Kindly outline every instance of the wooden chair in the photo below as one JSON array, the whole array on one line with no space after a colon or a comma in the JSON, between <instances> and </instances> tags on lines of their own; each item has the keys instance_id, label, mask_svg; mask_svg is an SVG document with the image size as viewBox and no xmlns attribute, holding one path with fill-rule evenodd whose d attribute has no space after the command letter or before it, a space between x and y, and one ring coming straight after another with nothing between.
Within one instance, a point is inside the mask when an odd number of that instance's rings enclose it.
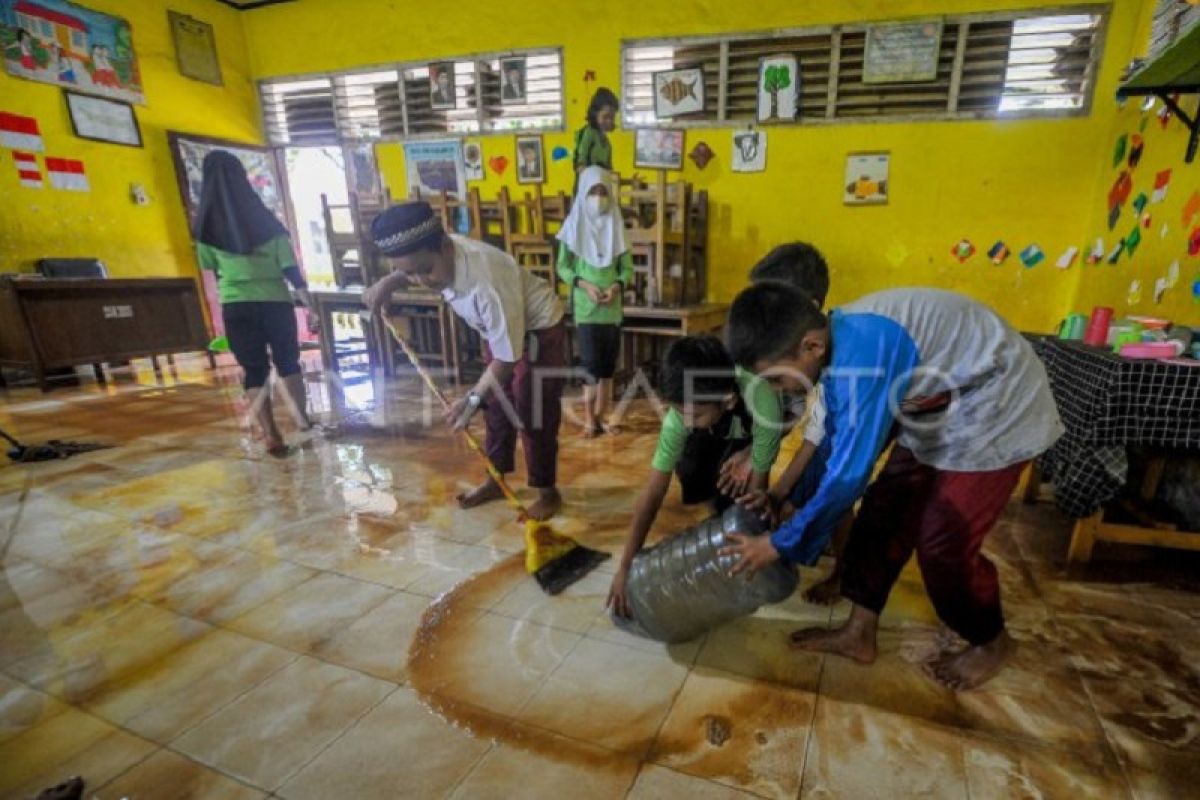
<instances>
[{"instance_id":1,"label":"wooden chair","mask_svg":"<svg viewBox=\"0 0 1200 800\"><path fill-rule=\"evenodd\" d=\"M519 264L547 280L555 287L557 281L555 267L556 243L547 223L561 224L569 213L570 199L562 192L548 198L544 196L539 184L532 195L527 193L523 199L513 200L509 195L506 187L501 190L499 202L505 248Z\"/></svg>"},{"instance_id":2,"label":"wooden chair","mask_svg":"<svg viewBox=\"0 0 1200 800\"><path fill-rule=\"evenodd\" d=\"M335 282L340 287L365 284L365 277L362 262L362 248L355 220L353 205L331 205L326 194L321 194L322 213Z\"/></svg>"},{"instance_id":3,"label":"wooden chair","mask_svg":"<svg viewBox=\"0 0 1200 800\"><path fill-rule=\"evenodd\" d=\"M618 196L628 228L628 235L635 266L635 286L639 305L684 305L687 301L690 226L687 221L692 202L691 185L683 180L667 183L665 173L659 172L652 188L636 181L618 181Z\"/></svg>"},{"instance_id":4,"label":"wooden chair","mask_svg":"<svg viewBox=\"0 0 1200 800\"><path fill-rule=\"evenodd\" d=\"M438 194L423 195L418 187L414 187L409 197L414 200L426 200L441 218L445 231L464 233L460 230L459 221L461 217L460 212L465 210L467 223L466 237L482 241L484 229L482 218L480 197L478 189L473 188L468 191L465 199L459 199L444 191Z\"/></svg>"}]
</instances>

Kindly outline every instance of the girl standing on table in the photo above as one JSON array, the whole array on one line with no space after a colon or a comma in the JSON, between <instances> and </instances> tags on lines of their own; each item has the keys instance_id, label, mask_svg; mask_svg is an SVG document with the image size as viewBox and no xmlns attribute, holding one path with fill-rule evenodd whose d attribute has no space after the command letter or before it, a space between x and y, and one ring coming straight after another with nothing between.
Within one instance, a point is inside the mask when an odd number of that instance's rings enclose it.
<instances>
[{"instance_id":1,"label":"girl standing on table","mask_svg":"<svg viewBox=\"0 0 1200 800\"><path fill-rule=\"evenodd\" d=\"M589 439L602 432L616 433L617 429L607 418L612 398L613 378L620 346L624 288L633 280L632 259L620 211L612 196L610 173L596 166L590 166L579 172L576 198L557 236L560 243L557 273L571 288L571 300L582 364L593 380L584 385L585 418L583 435Z\"/></svg>"},{"instance_id":2,"label":"girl standing on table","mask_svg":"<svg viewBox=\"0 0 1200 800\"><path fill-rule=\"evenodd\" d=\"M306 412L306 392L300 365L298 334L289 282L305 307L312 308L306 282L298 267L287 231L255 192L239 159L226 151L216 150L207 155L203 163L203 181L195 231L200 267L216 274L225 332L231 350L244 372L243 384L253 417L270 454L279 458L289 454L273 418L268 380L271 361L284 384L291 411L302 431L312 427Z\"/></svg>"},{"instance_id":3,"label":"girl standing on table","mask_svg":"<svg viewBox=\"0 0 1200 800\"><path fill-rule=\"evenodd\" d=\"M616 117L619 110L619 99L609 88L601 87L596 90L589 104L587 115L587 124L576 132L575 139L574 165L577 175L589 166L597 166L609 171L613 170L611 145L607 134L615 129Z\"/></svg>"}]
</instances>

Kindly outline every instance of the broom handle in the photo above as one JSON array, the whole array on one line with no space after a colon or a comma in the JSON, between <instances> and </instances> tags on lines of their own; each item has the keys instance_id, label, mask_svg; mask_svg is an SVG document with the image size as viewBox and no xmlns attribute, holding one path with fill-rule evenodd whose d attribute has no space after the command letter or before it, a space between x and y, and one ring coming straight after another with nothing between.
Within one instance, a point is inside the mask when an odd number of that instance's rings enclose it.
<instances>
[{"instance_id":1,"label":"broom handle","mask_svg":"<svg viewBox=\"0 0 1200 800\"><path fill-rule=\"evenodd\" d=\"M529 514L518 498L469 429L465 427L461 431L470 449L478 455L492 480L496 482L509 503L518 513L521 519L525 519ZM447 411L451 408L451 403L422 366L417 355L410 345L398 331L388 315L383 314L382 318L385 326L411 363L418 375Z\"/></svg>"}]
</instances>

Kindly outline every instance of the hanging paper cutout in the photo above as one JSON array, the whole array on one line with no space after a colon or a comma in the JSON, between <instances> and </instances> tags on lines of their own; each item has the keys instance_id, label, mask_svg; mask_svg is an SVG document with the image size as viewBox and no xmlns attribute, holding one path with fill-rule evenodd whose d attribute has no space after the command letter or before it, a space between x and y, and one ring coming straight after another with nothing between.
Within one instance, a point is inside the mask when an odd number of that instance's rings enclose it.
<instances>
[{"instance_id":1,"label":"hanging paper cutout","mask_svg":"<svg viewBox=\"0 0 1200 800\"><path fill-rule=\"evenodd\" d=\"M1147 212L1142 215L1141 219L1141 223L1143 228L1148 230L1152 223L1152 219L1151 214Z\"/></svg>"},{"instance_id":2,"label":"hanging paper cutout","mask_svg":"<svg viewBox=\"0 0 1200 800\"><path fill-rule=\"evenodd\" d=\"M1148 202L1147 195L1143 192L1137 195L1132 204L1136 214L1140 215L1144 210Z\"/></svg>"},{"instance_id":3,"label":"hanging paper cutout","mask_svg":"<svg viewBox=\"0 0 1200 800\"><path fill-rule=\"evenodd\" d=\"M19 180L21 185L28 188L43 188L43 181L41 172L37 162L37 157L32 153L13 151L12 155Z\"/></svg>"},{"instance_id":4,"label":"hanging paper cutout","mask_svg":"<svg viewBox=\"0 0 1200 800\"><path fill-rule=\"evenodd\" d=\"M1168 236L1169 228L1168 224L1165 221L1160 228L1160 238L1164 239Z\"/></svg>"},{"instance_id":5,"label":"hanging paper cutout","mask_svg":"<svg viewBox=\"0 0 1200 800\"><path fill-rule=\"evenodd\" d=\"M1157 117L1161 128L1165 130L1170 122L1172 115L1169 107L1164 104L1157 112Z\"/></svg>"},{"instance_id":6,"label":"hanging paper cutout","mask_svg":"<svg viewBox=\"0 0 1200 800\"><path fill-rule=\"evenodd\" d=\"M1147 95L1144 99L1141 106L1141 111L1146 112L1152 110L1155 104L1156 100L1155 96L1151 95Z\"/></svg>"},{"instance_id":7,"label":"hanging paper cutout","mask_svg":"<svg viewBox=\"0 0 1200 800\"><path fill-rule=\"evenodd\" d=\"M1042 262L1046 256L1039 246L1035 243L1028 246L1018 255L1025 268L1031 268Z\"/></svg>"},{"instance_id":8,"label":"hanging paper cutout","mask_svg":"<svg viewBox=\"0 0 1200 800\"><path fill-rule=\"evenodd\" d=\"M1075 246L1071 246L1056 260L1056 266L1060 269L1066 269L1073 265L1079 253L1079 248ZM1101 254L1103 251L1102 244L1101 246Z\"/></svg>"},{"instance_id":9,"label":"hanging paper cutout","mask_svg":"<svg viewBox=\"0 0 1200 800\"><path fill-rule=\"evenodd\" d=\"M555 146L551 153L552 161L557 162L565 159L569 157L570 153L568 149L562 146Z\"/></svg>"},{"instance_id":10,"label":"hanging paper cutout","mask_svg":"<svg viewBox=\"0 0 1200 800\"><path fill-rule=\"evenodd\" d=\"M36 118L4 112L0 112L0 146L16 150L41 152L43 148L43 143Z\"/></svg>"},{"instance_id":11,"label":"hanging paper cutout","mask_svg":"<svg viewBox=\"0 0 1200 800\"><path fill-rule=\"evenodd\" d=\"M1127 298L1127 305L1136 305L1140 304L1142 297L1142 293L1141 280L1135 279L1131 281L1128 291Z\"/></svg>"},{"instance_id":12,"label":"hanging paper cutout","mask_svg":"<svg viewBox=\"0 0 1200 800\"><path fill-rule=\"evenodd\" d=\"M1128 143L1128 138L1126 134L1122 134L1117 140L1114 150L1112 165L1114 168L1120 165L1124 159L1126 154Z\"/></svg>"},{"instance_id":13,"label":"hanging paper cutout","mask_svg":"<svg viewBox=\"0 0 1200 800\"><path fill-rule=\"evenodd\" d=\"M1153 296L1153 301L1156 305L1160 304L1165 293L1170 287L1168 286L1165 278L1158 278L1155 282Z\"/></svg>"},{"instance_id":14,"label":"hanging paper cutout","mask_svg":"<svg viewBox=\"0 0 1200 800\"><path fill-rule=\"evenodd\" d=\"M1187 228L1191 225L1195 216L1200 213L1200 191L1193 191L1187 202L1186 202L1181 215L1183 227Z\"/></svg>"},{"instance_id":15,"label":"hanging paper cutout","mask_svg":"<svg viewBox=\"0 0 1200 800\"><path fill-rule=\"evenodd\" d=\"M1143 154L1144 146L1144 138L1139 134L1132 135L1132 144L1129 152L1128 161L1129 168L1133 169L1137 167Z\"/></svg>"},{"instance_id":16,"label":"hanging paper cutout","mask_svg":"<svg viewBox=\"0 0 1200 800\"><path fill-rule=\"evenodd\" d=\"M713 158L716 155L706 142L700 141L692 149L688 156L699 169L703 170Z\"/></svg>"},{"instance_id":17,"label":"hanging paper cutout","mask_svg":"<svg viewBox=\"0 0 1200 800\"><path fill-rule=\"evenodd\" d=\"M1089 265L1094 265L1099 263L1104 258L1105 252L1105 245L1102 238L1097 238L1086 260Z\"/></svg>"},{"instance_id":18,"label":"hanging paper cutout","mask_svg":"<svg viewBox=\"0 0 1200 800\"><path fill-rule=\"evenodd\" d=\"M1125 244L1124 239L1120 239L1108 255L1106 260L1108 264L1116 264L1124 250Z\"/></svg>"},{"instance_id":19,"label":"hanging paper cutout","mask_svg":"<svg viewBox=\"0 0 1200 800\"><path fill-rule=\"evenodd\" d=\"M1168 288L1173 288L1178 284L1180 269L1179 261L1176 260L1168 266L1165 278L1166 283Z\"/></svg>"},{"instance_id":20,"label":"hanging paper cutout","mask_svg":"<svg viewBox=\"0 0 1200 800\"><path fill-rule=\"evenodd\" d=\"M1114 206L1110 209L1107 221L1108 226L1108 230L1112 231L1118 222L1121 215L1122 208L1119 204Z\"/></svg>"},{"instance_id":21,"label":"hanging paper cutout","mask_svg":"<svg viewBox=\"0 0 1200 800\"><path fill-rule=\"evenodd\" d=\"M488 159L488 165L495 174L499 176L504 173L509 163L508 159L502 155L497 155Z\"/></svg>"},{"instance_id":22,"label":"hanging paper cutout","mask_svg":"<svg viewBox=\"0 0 1200 800\"><path fill-rule=\"evenodd\" d=\"M994 265L1000 265L1010 256L1010 251L1003 241L999 240L989 249L987 255Z\"/></svg>"},{"instance_id":23,"label":"hanging paper cutout","mask_svg":"<svg viewBox=\"0 0 1200 800\"><path fill-rule=\"evenodd\" d=\"M56 189L71 191L90 191L90 187L82 161L51 157L46 157L45 162L51 186Z\"/></svg>"},{"instance_id":24,"label":"hanging paper cutout","mask_svg":"<svg viewBox=\"0 0 1200 800\"><path fill-rule=\"evenodd\" d=\"M1156 174L1153 192L1151 199L1151 203L1160 203L1165 199L1169 185L1172 173L1172 169L1166 169Z\"/></svg>"},{"instance_id":25,"label":"hanging paper cutout","mask_svg":"<svg viewBox=\"0 0 1200 800\"><path fill-rule=\"evenodd\" d=\"M960 263L964 263L968 260L975 254L976 250L973 244L967 239L963 238L951 248L951 253Z\"/></svg>"},{"instance_id":26,"label":"hanging paper cutout","mask_svg":"<svg viewBox=\"0 0 1200 800\"><path fill-rule=\"evenodd\" d=\"M1132 257L1137 247L1141 240L1141 236L1140 227L1135 226L1129 235L1125 239L1125 249L1128 256Z\"/></svg>"},{"instance_id":27,"label":"hanging paper cutout","mask_svg":"<svg viewBox=\"0 0 1200 800\"><path fill-rule=\"evenodd\" d=\"M1132 180L1129 172L1123 170L1114 183L1108 195L1108 205L1110 209L1126 202L1132 190Z\"/></svg>"},{"instance_id":28,"label":"hanging paper cutout","mask_svg":"<svg viewBox=\"0 0 1200 800\"><path fill-rule=\"evenodd\" d=\"M1189 236L1188 243L1188 254L1193 257L1200 256L1200 227L1198 227L1193 229Z\"/></svg>"}]
</instances>

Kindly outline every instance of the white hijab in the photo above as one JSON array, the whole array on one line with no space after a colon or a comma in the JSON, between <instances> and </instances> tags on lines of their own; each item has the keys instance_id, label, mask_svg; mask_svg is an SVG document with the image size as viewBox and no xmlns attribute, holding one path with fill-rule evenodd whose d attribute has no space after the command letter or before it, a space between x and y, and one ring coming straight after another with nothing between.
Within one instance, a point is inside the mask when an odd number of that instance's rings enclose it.
<instances>
[{"instance_id":1,"label":"white hijab","mask_svg":"<svg viewBox=\"0 0 1200 800\"><path fill-rule=\"evenodd\" d=\"M569 213L556 237L566 247L575 255L596 268L605 269L613 267L620 255L629 249L626 233L612 188L610 172L596 166L589 166L580 173L577 193ZM588 193L595 185L603 185L609 188L609 208L606 213L596 214L587 202Z\"/></svg>"}]
</instances>

